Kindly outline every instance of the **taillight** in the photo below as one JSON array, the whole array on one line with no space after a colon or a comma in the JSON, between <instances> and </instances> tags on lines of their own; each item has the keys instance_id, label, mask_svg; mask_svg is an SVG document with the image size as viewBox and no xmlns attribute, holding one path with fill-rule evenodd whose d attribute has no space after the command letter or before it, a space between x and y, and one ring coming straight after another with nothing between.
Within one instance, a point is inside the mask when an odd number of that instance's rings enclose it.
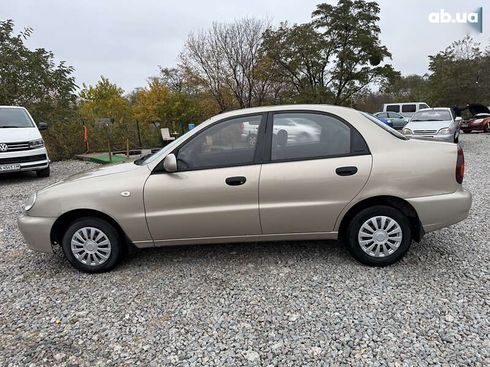
<instances>
[{"instance_id":1,"label":"taillight","mask_svg":"<svg viewBox=\"0 0 490 367\"><path fill-rule=\"evenodd\" d=\"M456 167L456 181L460 184L462 184L464 176L464 155L463 150L460 145L458 145L458 149Z\"/></svg>"}]
</instances>

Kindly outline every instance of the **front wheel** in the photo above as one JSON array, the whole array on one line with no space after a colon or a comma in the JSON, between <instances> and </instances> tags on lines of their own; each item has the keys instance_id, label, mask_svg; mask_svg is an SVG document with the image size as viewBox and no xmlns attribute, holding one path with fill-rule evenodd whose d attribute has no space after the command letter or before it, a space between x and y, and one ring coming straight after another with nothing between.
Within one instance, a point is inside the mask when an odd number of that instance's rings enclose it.
<instances>
[{"instance_id":1,"label":"front wheel","mask_svg":"<svg viewBox=\"0 0 490 367\"><path fill-rule=\"evenodd\" d=\"M62 240L62 246L65 256L72 265L79 270L89 273L105 272L110 270L115 267L122 254L122 242L118 231L108 222L102 219L95 217L85 217L77 220L71 224L65 233Z\"/></svg>"},{"instance_id":2,"label":"front wheel","mask_svg":"<svg viewBox=\"0 0 490 367\"><path fill-rule=\"evenodd\" d=\"M409 249L412 239L410 223L406 216L398 210L392 207L379 205L362 210L354 216L347 227L346 242L348 248L353 257L364 264L372 266L385 266L393 264L402 258Z\"/></svg>"},{"instance_id":3,"label":"front wheel","mask_svg":"<svg viewBox=\"0 0 490 367\"><path fill-rule=\"evenodd\" d=\"M457 133L455 133L454 138L454 143L456 143L456 145L459 141L459 134Z\"/></svg>"},{"instance_id":4,"label":"front wheel","mask_svg":"<svg viewBox=\"0 0 490 367\"><path fill-rule=\"evenodd\" d=\"M484 127L484 132L486 133L490 133L490 122L487 122Z\"/></svg>"}]
</instances>

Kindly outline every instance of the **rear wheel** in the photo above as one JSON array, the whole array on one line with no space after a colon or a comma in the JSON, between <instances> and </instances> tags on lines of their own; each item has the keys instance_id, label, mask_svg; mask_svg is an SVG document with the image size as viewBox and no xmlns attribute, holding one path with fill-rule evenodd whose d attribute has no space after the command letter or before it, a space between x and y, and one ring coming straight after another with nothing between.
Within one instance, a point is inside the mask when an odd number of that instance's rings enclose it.
<instances>
[{"instance_id":1,"label":"rear wheel","mask_svg":"<svg viewBox=\"0 0 490 367\"><path fill-rule=\"evenodd\" d=\"M115 267L122 254L122 243L118 232L111 224L104 220L96 217L85 217L77 220L71 224L63 236L62 243L63 252L70 263L76 268L84 272L92 273L108 271Z\"/></svg>"},{"instance_id":2,"label":"rear wheel","mask_svg":"<svg viewBox=\"0 0 490 367\"><path fill-rule=\"evenodd\" d=\"M403 257L409 248L412 240L410 225L408 218L397 209L387 206L380 205L364 209L355 215L348 226L346 236L346 244L352 256L362 263L367 265L376 266L384 266L393 264Z\"/></svg>"},{"instance_id":3,"label":"rear wheel","mask_svg":"<svg viewBox=\"0 0 490 367\"><path fill-rule=\"evenodd\" d=\"M50 175L50 166L47 167L47 168L40 170L36 171L37 176L42 178L45 177L49 177Z\"/></svg>"},{"instance_id":4,"label":"rear wheel","mask_svg":"<svg viewBox=\"0 0 490 367\"><path fill-rule=\"evenodd\" d=\"M454 136L454 143L456 143L456 145L459 141L459 133L455 133Z\"/></svg>"}]
</instances>

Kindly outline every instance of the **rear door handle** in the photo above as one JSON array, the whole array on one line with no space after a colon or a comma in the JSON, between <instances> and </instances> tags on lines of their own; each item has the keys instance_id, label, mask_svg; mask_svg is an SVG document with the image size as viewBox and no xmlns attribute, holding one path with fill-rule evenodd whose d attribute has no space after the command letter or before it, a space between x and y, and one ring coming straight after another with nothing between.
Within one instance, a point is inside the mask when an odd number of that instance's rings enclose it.
<instances>
[{"instance_id":1,"label":"rear door handle","mask_svg":"<svg viewBox=\"0 0 490 367\"><path fill-rule=\"evenodd\" d=\"M354 166L347 166L343 167L340 167L336 169L336 174L340 176L348 176L356 174L358 170L358 168Z\"/></svg>"},{"instance_id":2,"label":"rear door handle","mask_svg":"<svg viewBox=\"0 0 490 367\"><path fill-rule=\"evenodd\" d=\"M246 181L246 177L242 176L236 176L232 177L229 177L225 179L226 184L232 186L236 186L243 185Z\"/></svg>"}]
</instances>

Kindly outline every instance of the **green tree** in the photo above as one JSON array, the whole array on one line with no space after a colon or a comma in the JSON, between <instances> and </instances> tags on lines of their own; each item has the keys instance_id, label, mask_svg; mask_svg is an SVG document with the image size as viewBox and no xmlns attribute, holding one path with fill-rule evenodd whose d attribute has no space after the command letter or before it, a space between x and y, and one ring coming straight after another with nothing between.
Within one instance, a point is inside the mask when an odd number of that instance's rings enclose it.
<instances>
[{"instance_id":1,"label":"green tree","mask_svg":"<svg viewBox=\"0 0 490 367\"><path fill-rule=\"evenodd\" d=\"M466 103L477 103L490 104L490 74L486 71L490 69L490 55L489 50L483 51L479 43L475 42L470 36L463 39L452 43L449 47L435 55L429 56L430 63L429 66L430 73L427 88L427 94L428 102L434 105L452 106L456 105L461 106L466 105Z\"/></svg>"},{"instance_id":2,"label":"green tree","mask_svg":"<svg viewBox=\"0 0 490 367\"><path fill-rule=\"evenodd\" d=\"M148 81L148 87L137 90L132 106L133 115L145 130L154 121L160 122L162 127L168 127L173 132L181 133L187 130L187 123L199 123L208 116L206 104L206 99L201 99L199 95L193 95L183 92L180 87L175 89L166 84L167 80L165 73L164 78L153 78Z\"/></svg>"},{"instance_id":3,"label":"green tree","mask_svg":"<svg viewBox=\"0 0 490 367\"><path fill-rule=\"evenodd\" d=\"M84 84L79 96L80 98L79 106L82 119L89 128L91 140L91 146L100 149L100 147L107 147L105 134L101 132L102 127L94 123L100 119L109 119L112 121L108 127L112 137L114 149L125 150L127 141L129 141L131 147L137 146L138 142L137 137L137 129L128 100L124 95L124 90L118 86L102 76L95 86L88 86Z\"/></svg>"},{"instance_id":4,"label":"green tree","mask_svg":"<svg viewBox=\"0 0 490 367\"><path fill-rule=\"evenodd\" d=\"M385 83L398 75L392 66L382 61L392 58L386 47L381 44L379 38L379 7L377 3L360 0L339 0L337 5L319 4L314 12L312 21L305 24L290 26L285 22L276 30L265 31L263 48L264 54L273 60L278 77L289 85L296 91L295 101L310 102L342 104L350 104L354 98L372 85Z\"/></svg>"},{"instance_id":5,"label":"green tree","mask_svg":"<svg viewBox=\"0 0 490 367\"><path fill-rule=\"evenodd\" d=\"M19 105L28 108L35 119L48 121L61 119L71 116L76 98L75 91L77 87L72 73L74 69L63 62L55 63L53 53L42 48L31 50L25 46L25 42L31 35L33 29L27 28L18 34L14 34L14 22L10 20L0 22L0 105Z\"/></svg>"},{"instance_id":6,"label":"green tree","mask_svg":"<svg viewBox=\"0 0 490 367\"><path fill-rule=\"evenodd\" d=\"M400 102L423 101L427 98L428 82L428 75L421 76L421 75L412 74L405 76L400 76L396 78L390 83L388 83L381 89L383 93L389 95L392 101Z\"/></svg>"}]
</instances>

